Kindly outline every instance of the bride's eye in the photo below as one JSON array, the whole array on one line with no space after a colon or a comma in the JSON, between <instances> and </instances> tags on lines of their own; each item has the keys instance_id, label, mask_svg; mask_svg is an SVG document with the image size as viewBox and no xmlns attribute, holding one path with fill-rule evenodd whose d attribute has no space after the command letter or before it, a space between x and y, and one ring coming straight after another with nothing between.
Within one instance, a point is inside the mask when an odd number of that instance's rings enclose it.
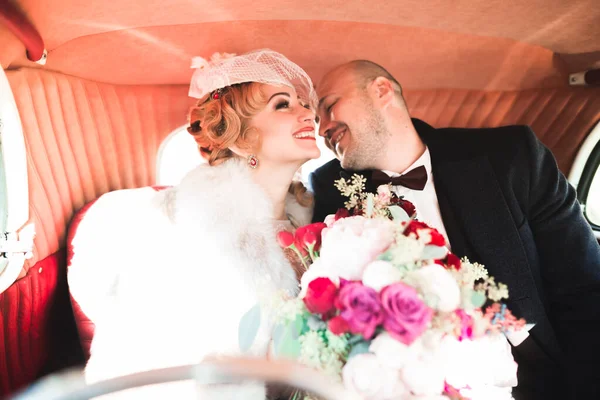
<instances>
[{"instance_id":1,"label":"bride's eye","mask_svg":"<svg viewBox=\"0 0 600 400\"><path fill-rule=\"evenodd\" d=\"M277 110L282 109L289 108L289 102L290 101L284 100L279 102L275 105L275 109Z\"/></svg>"}]
</instances>

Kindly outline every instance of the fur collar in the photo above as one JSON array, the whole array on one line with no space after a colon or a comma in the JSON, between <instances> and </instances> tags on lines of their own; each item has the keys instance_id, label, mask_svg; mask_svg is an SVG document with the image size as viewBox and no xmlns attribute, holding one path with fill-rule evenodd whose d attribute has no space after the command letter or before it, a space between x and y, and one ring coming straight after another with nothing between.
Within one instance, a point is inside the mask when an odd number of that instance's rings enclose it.
<instances>
[{"instance_id":1,"label":"fur collar","mask_svg":"<svg viewBox=\"0 0 600 400\"><path fill-rule=\"evenodd\" d=\"M242 160L230 160L217 166L200 165L185 176L180 184L168 190L161 192L161 205L174 226L178 241L190 248L202 249L204 257L217 265L224 262L221 255L230 253L230 257L236 256L238 261L229 261L226 263L238 265L235 269L254 291L268 293L283 289L290 293L297 293L298 285L296 275L275 239L276 233L272 218L273 212L272 203L262 188L252 180L250 170ZM311 222L312 208L304 207L297 203L293 195L288 194L286 201L286 211L300 226Z\"/></svg>"},{"instance_id":2,"label":"fur collar","mask_svg":"<svg viewBox=\"0 0 600 400\"><path fill-rule=\"evenodd\" d=\"M167 213L174 221L186 217L190 217L189 212L197 211L196 215L200 214L209 220L213 219L210 214L214 217L225 218L232 223L249 218L257 220L270 220L273 214L271 202L262 188L252 180L250 170L243 160L232 159L217 166L212 167L207 164L201 164L185 176L175 190L165 193L170 196L178 193L177 200L172 199L167 202ZM311 223L313 211L312 207L305 207L299 204L293 195L288 193L286 197L285 211L301 226ZM221 208L227 212L215 214L203 207L198 207L199 204L210 205ZM185 211L182 216L181 210Z\"/></svg>"}]
</instances>

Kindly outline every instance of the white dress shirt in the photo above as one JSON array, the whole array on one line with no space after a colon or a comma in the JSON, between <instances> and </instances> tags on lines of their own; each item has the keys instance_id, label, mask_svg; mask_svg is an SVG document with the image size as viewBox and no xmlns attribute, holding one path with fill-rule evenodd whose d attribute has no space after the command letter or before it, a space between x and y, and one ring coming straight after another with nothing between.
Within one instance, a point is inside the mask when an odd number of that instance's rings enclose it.
<instances>
[{"instance_id":1,"label":"white dress shirt","mask_svg":"<svg viewBox=\"0 0 600 400\"><path fill-rule=\"evenodd\" d=\"M400 173L390 171L382 171L391 177L396 177L404 174L420 166L424 166L427 172L427 181L425 186L422 191L410 189L400 185L392 186L392 190L398 195L411 202L416 207L417 219L436 229L445 237L449 249L450 245L447 234L441 215L433 177L431 169L431 156L427 147L425 152L411 165L404 171Z\"/></svg>"}]
</instances>

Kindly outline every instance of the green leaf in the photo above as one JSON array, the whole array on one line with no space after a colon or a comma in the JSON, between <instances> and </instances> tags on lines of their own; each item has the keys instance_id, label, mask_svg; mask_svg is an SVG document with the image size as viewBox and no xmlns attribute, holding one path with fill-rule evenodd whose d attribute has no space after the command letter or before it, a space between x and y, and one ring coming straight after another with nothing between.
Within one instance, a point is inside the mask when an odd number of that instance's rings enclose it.
<instances>
[{"instance_id":1,"label":"green leaf","mask_svg":"<svg viewBox=\"0 0 600 400\"><path fill-rule=\"evenodd\" d=\"M297 359L300 353L301 344L300 343L299 338L302 333L305 324L303 318L298 317L292 322L284 325L280 324L275 327L273 334L274 356Z\"/></svg>"},{"instance_id":2,"label":"green leaf","mask_svg":"<svg viewBox=\"0 0 600 400\"><path fill-rule=\"evenodd\" d=\"M238 329L238 340L240 349L243 353L249 350L254 342L260 326L261 320L261 309L258 303L249 310L241 317Z\"/></svg>"},{"instance_id":3,"label":"green leaf","mask_svg":"<svg viewBox=\"0 0 600 400\"><path fill-rule=\"evenodd\" d=\"M349 359L359 354L369 353L369 347L371 342L363 341L361 341L354 345L350 351L348 358Z\"/></svg>"},{"instance_id":4,"label":"green leaf","mask_svg":"<svg viewBox=\"0 0 600 400\"><path fill-rule=\"evenodd\" d=\"M442 259L446 257L448 250L445 246L440 246L426 245L423 251L420 260L433 260Z\"/></svg>"},{"instance_id":5,"label":"green leaf","mask_svg":"<svg viewBox=\"0 0 600 400\"><path fill-rule=\"evenodd\" d=\"M379 261L380 260L387 261L392 261L393 259L393 255L392 251L387 251L378 256Z\"/></svg>"},{"instance_id":6,"label":"green leaf","mask_svg":"<svg viewBox=\"0 0 600 400\"><path fill-rule=\"evenodd\" d=\"M484 292L478 291L473 291L472 295L471 296L471 301L474 307L478 308L483 306L486 301L487 300Z\"/></svg>"},{"instance_id":7,"label":"green leaf","mask_svg":"<svg viewBox=\"0 0 600 400\"><path fill-rule=\"evenodd\" d=\"M410 217L402 207L395 205L388 207L394 221L397 222L405 222L410 220Z\"/></svg>"},{"instance_id":8,"label":"green leaf","mask_svg":"<svg viewBox=\"0 0 600 400\"><path fill-rule=\"evenodd\" d=\"M367 196L367 200L366 215L367 216L369 217L372 216L374 208L374 201L373 196Z\"/></svg>"}]
</instances>

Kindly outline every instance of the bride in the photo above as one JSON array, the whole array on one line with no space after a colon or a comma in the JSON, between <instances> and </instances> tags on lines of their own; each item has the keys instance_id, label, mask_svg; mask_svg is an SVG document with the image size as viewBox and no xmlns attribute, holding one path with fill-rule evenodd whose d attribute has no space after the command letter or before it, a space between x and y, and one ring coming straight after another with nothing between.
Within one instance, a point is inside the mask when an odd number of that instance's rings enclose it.
<instances>
[{"instance_id":1,"label":"bride","mask_svg":"<svg viewBox=\"0 0 600 400\"><path fill-rule=\"evenodd\" d=\"M268 307L261 307L260 326L252 346L245 352L240 347L238 333L241 318L258 303L267 304L281 289L293 295L297 292L300 269L289 261L276 242L276 232L283 229L292 231L296 226L310 223L312 214L311 197L300 183L293 181L294 174L303 163L320 155L315 139L315 113L316 97L311 80L302 69L274 51L260 50L238 56L216 55L210 60L195 58L189 96L200 99L189 113L189 129L207 162L194 169L176 186L160 192L147 188L135 189L135 200L125 203L113 201L118 218L112 217L111 237L95 237L94 250L75 247L74 259L81 267L68 273L73 292L85 292L85 297L92 298L96 328L85 378L90 382L147 370L194 363L219 355L249 355L268 358L271 329ZM263 384L218 385L204 391L208 398L264 399L267 394ZM167 384L128 392L143 399L159 392L177 399L193 387L186 383ZM99 201L110 205L113 193L100 197Z\"/></svg>"}]
</instances>

